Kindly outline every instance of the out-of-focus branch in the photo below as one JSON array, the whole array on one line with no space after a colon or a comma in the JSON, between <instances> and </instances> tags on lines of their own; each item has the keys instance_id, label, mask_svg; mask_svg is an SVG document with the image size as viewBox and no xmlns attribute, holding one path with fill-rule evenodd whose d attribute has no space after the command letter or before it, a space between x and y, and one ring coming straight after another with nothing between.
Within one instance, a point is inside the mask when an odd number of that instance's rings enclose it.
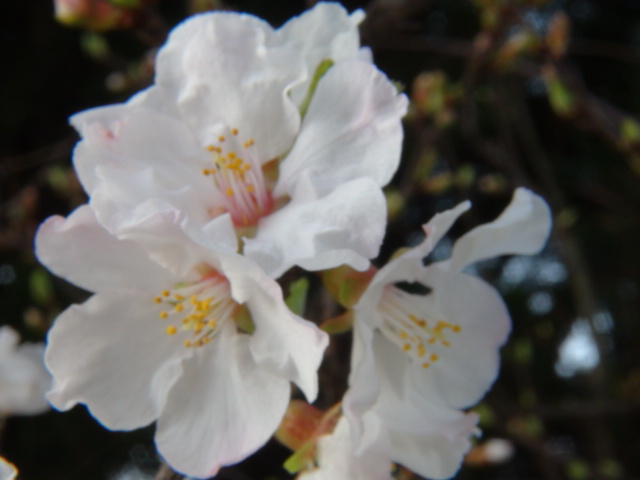
<instances>
[{"instance_id":1,"label":"out-of-focus branch","mask_svg":"<svg viewBox=\"0 0 640 480\"><path fill-rule=\"evenodd\" d=\"M403 42L407 41L409 33L418 33L423 31L421 16L427 13L435 1L431 0L374 0L367 8L367 17L360 27L361 39L363 44L374 46L386 45L390 42L399 40Z\"/></svg>"}]
</instances>

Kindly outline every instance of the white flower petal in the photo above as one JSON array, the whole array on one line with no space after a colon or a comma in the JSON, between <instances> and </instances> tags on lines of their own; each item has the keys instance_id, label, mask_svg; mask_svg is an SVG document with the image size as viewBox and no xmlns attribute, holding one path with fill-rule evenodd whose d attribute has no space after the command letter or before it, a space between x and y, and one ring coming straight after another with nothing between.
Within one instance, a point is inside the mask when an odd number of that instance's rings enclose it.
<instances>
[{"instance_id":1,"label":"white flower petal","mask_svg":"<svg viewBox=\"0 0 640 480\"><path fill-rule=\"evenodd\" d=\"M446 321L461 326L461 332L452 334L448 337L452 345L443 352L439 361L424 372L417 366L418 375L423 379L425 395L430 390L437 390L448 403L457 408L466 408L476 403L486 392L496 379L499 367L499 349L507 339L511 326L510 317L503 301L495 289L480 279L464 274L454 274L431 267L425 279L425 285L433 287L433 292L425 297L424 302L433 302Z\"/></svg>"},{"instance_id":2,"label":"white flower petal","mask_svg":"<svg viewBox=\"0 0 640 480\"><path fill-rule=\"evenodd\" d=\"M313 194L313 186L306 183L307 189L298 189L289 204L260 222L257 237L245 240L244 254L253 259L265 269L270 276L277 278L295 264L307 270L322 270L346 264L358 270L365 270L369 265L368 259L376 256L383 238L386 221L386 204L384 196L373 180L366 178L362 178L342 184L326 196L319 198ZM283 239L296 239L292 241L283 242Z\"/></svg>"},{"instance_id":3,"label":"white flower petal","mask_svg":"<svg viewBox=\"0 0 640 480\"><path fill-rule=\"evenodd\" d=\"M287 92L292 86L304 79L306 70L302 59L289 45L279 45L272 28L265 22L253 16L222 12L195 16L173 30L167 43L158 53L156 82L159 88L168 90L176 100L184 120L202 142L210 142L220 133L219 125L238 128L248 138L253 138L267 160L278 156L289 148L299 127L300 117L295 105L288 97Z\"/></svg>"},{"instance_id":4,"label":"white flower petal","mask_svg":"<svg viewBox=\"0 0 640 480\"><path fill-rule=\"evenodd\" d=\"M183 212L176 209L161 211L163 209L153 205L143 204L131 214L133 219L130 225L122 225L119 229L120 237L133 241L143 247L151 258L171 272L182 281L186 281L192 276L194 267L204 262L218 270L220 262L219 258L222 253L234 255L237 248L237 241L233 231L228 228L227 216L220 217L211 223L211 231L215 233L211 240L219 241L209 249L195 242L186 234L184 226L186 221ZM207 233L206 229L201 235Z\"/></svg>"},{"instance_id":5,"label":"white flower petal","mask_svg":"<svg viewBox=\"0 0 640 480\"><path fill-rule=\"evenodd\" d=\"M8 326L2 326L0 329L0 360L8 357L15 351L20 339L19 333L12 328Z\"/></svg>"},{"instance_id":6,"label":"white flower petal","mask_svg":"<svg viewBox=\"0 0 640 480\"><path fill-rule=\"evenodd\" d=\"M392 455L394 461L403 465L419 475L437 480L452 478L459 469L463 458L471 447L469 436L474 432L478 417L474 414L468 414L465 419L466 427L458 438L449 438L446 433L435 435L413 435L406 432L389 432Z\"/></svg>"},{"instance_id":7,"label":"white flower petal","mask_svg":"<svg viewBox=\"0 0 640 480\"><path fill-rule=\"evenodd\" d=\"M551 213L549 207L543 199L527 189L519 188L515 192L510 204L495 221L477 227L459 239L454 246L451 259L453 270L459 271L471 264L481 260L507 254L533 254L540 251L548 238L551 227Z\"/></svg>"},{"instance_id":8,"label":"white flower petal","mask_svg":"<svg viewBox=\"0 0 640 480\"><path fill-rule=\"evenodd\" d=\"M111 235L97 223L93 210L88 205L83 205L74 211L67 219L57 216L48 218L40 227L36 237L36 254L41 262L56 274L83 288L91 291L108 290L125 290L143 285L150 288L161 285L171 278L167 272L150 260L144 250L131 241L120 240Z\"/></svg>"},{"instance_id":9,"label":"white flower petal","mask_svg":"<svg viewBox=\"0 0 640 480\"><path fill-rule=\"evenodd\" d=\"M328 344L328 335L320 330L313 324L292 313L284 302L281 289L278 283L268 277L260 268L247 258L236 256L221 256L222 271L230 283L232 296L236 302L246 304L256 327L249 342L251 352L256 363L273 374L291 381L297 384L310 402L315 401L318 391L317 371L323 358L323 354Z\"/></svg>"},{"instance_id":10,"label":"white flower petal","mask_svg":"<svg viewBox=\"0 0 640 480\"><path fill-rule=\"evenodd\" d=\"M374 356L373 346L374 330L365 322L355 321L353 333L353 342L351 358L351 371L349 377L349 388L342 401L343 412L350 422L355 443L359 444L364 433L364 428L363 416L375 403L380 393L380 382L378 373L376 369L376 361L385 361Z\"/></svg>"},{"instance_id":11,"label":"white flower petal","mask_svg":"<svg viewBox=\"0 0 640 480\"><path fill-rule=\"evenodd\" d=\"M323 436L318 440L317 455L318 468L301 474L299 480L391 480L391 460L383 441L379 442L360 455L354 453L349 423L343 416L338 422L332 434Z\"/></svg>"},{"instance_id":12,"label":"white flower petal","mask_svg":"<svg viewBox=\"0 0 640 480\"><path fill-rule=\"evenodd\" d=\"M137 292L125 293L101 293L95 295L82 305L71 306L59 316L49 333L46 363L55 378L54 388L46 396L57 409L68 410L78 403L85 403L93 415L107 428L127 430L142 427L155 420L165 405L167 394L182 372L182 360L192 353L178 341L165 333L165 324L158 318L162 307L155 304L153 293Z\"/></svg>"},{"instance_id":13,"label":"white flower petal","mask_svg":"<svg viewBox=\"0 0 640 480\"><path fill-rule=\"evenodd\" d=\"M360 9L349 15L346 9L338 3L319 2L311 9L285 23L276 33L281 43L293 46L304 58L309 76L305 82L295 87L291 92L292 99L299 105L306 96L312 78L319 63L326 59L331 59L335 62L358 58L360 43L358 25L364 18L364 12Z\"/></svg>"},{"instance_id":14,"label":"white flower petal","mask_svg":"<svg viewBox=\"0 0 640 480\"><path fill-rule=\"evenodd\" d=\"M403 132L400 120L408 108L406 95L399 94L389 80L371 64L356 60L336 64L324 75L318 85L302 125L300 133L291 151L280 165L280 176L275 191L276 195L293 194L299 177L306 171L319 195L324 195L342 183L361 177L371 178L380 186L385 185L396 171L400 157Z\"/></svg>"},{"instance_id":15,"label":"white flower petal","mask_svg":"<svg viewBox=\"0 0 640 480\"><path fill-rule=\"evenodd\" d=\"M34 415L50 409L44 395L51 385L51 377L45 368L43 359L44 351L44 343L37 344L27 343L19 345L19 334L9 326L0 327L0 414L7 415Z\"/></svg>"},{"instance_id":16,"label":"white flower petal","mask_svg":"<svg viewBox=\"0 0 640 480\"><path fill-rule=\"evenodd\" d=\"M17 468L12 464L4 459L5 458L0 457L0 480L15 480L16 476L17 476L18 472Z\"/></svg>"},{"instance_id":17,"label":"white flower petal","mask_svg":"<svg viewBox=\"0 0 640 480\"><path fill-rule=\"evenodd\" d=\"M206 478L214 475L221 466L238 462L262 446L273 434L285 413L290 394L288 380L273 375L257 366L249 352L249 336L235 333L233 326L229 324L219 332L213 342L199 349L196 355L185 364L184 373L171 391L165 408L157 422L156 443L161 454L174 469L193 477Z\"/></svg>"}]
</instances>

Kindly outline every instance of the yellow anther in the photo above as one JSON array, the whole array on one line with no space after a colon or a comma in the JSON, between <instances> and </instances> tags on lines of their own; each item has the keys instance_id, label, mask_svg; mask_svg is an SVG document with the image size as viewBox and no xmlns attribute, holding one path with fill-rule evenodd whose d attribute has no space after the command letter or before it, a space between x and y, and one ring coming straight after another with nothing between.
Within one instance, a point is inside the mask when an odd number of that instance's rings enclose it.
<instances>
[{"instance_id":1,"label":"yellow anther","mask_svg":"<svg viewBox=\"0 0 640 480\"><path fill-rule=\"evenodd\" d=\"M196 341L195 344L196 347L199 347L203 345L203 341L200 339Z\"/></svg>"},{"instance_id":2,"label":"yellow anther","mask_svg":"<svg viewBox=\"0 0 640 480\"><path fill-rule=\"evenodd\" d=\"M184 300L184 296L183 296L179 294L174 294L174 296L177 301L181 301Z\"/></svg>"},{"instance_id":3,"label":"yellow anther","mask_svg":"<svg viewBox=\"0 0 640 480\"><path fill-rule=\"evenodd\" d=\"M409 320L410 320L414 323L420 327L424 327L423 328L427 326L427 321L421 318L419 318L414 315L409 315Z\"/></svg>"},{"instance_id":4,"label":"yellow anther","mask_svg":"<svg viewBox=\"0 0 640 480\"><path fill-rule=\"evenodd\" d=\"M171 325L166 328L166 333L169 335L174 335L177 333L177 329L175 326Z\"/></svg>"},{"instance_id":5,"label":"yellow anther","mask_svg":"<svg viewBox=\"0 0 640 480\"><path fill-rule=\"evenodd\" d=\"M438 361L439 357L438 355L434 353L435 354L431 354L430 358L431 362L435 362Z\"/></svg>"},{"instance_id":6,"label":"yellow anther","mask_svg":"<svg viewBox=\"0 0 640 480\"><path fill-rule=\"evenodd\" d=\"M448 347L452 346L451 345L451 343L449 341L445 340L442 341L443 346Z\"/></svg>"},{"instance_id":7,"label":"yellow anther","mask_svg":"<svg viewBox=\"0 0 640 480\"><path fill-rule=\"evenodd\" d=\"M197 295L192 295L190 298L190 302L194 305L196 305L198 301L198 299Z\"/></svg>"},{"instance_id":8,"label":"yellow anther","mask_svg":"<svg viewBox=\"0 0 640 480\"><path fill-rule=\"evenodd\" d=\"M218 137L218 141L223 142L225 141L225 137L221 135Z\"/></svg>"},{"instance_id":9,"label":"yellow anther","mask_svg":"<svg viewBox=\"0 0 640 480\"><path fill-rule=\"evenodd\" d=\"M190 320L189 316L184 318L180 321L184 324L188 323Z\"/></svg>"},{"instance_id":10,"label":"yellow anther","mask_svg":"<svg viewBox=\"0 0 640 480\"><path fill-rule=\"evenodd\" d=\"M228 154L228 158L231 160L235 159L236 157L236 156L235 152L229 152Z\"/></svg>"},{"instance_id":11,"label":"yellow anther","mask_svg":"<svg viewBox=\"0 0 640 480\"><path fill-rule=\"evenodd\" d=\"M184 346L188 348L189 347L191 347L191 341L188 339L184 341Z\"/></svg>"},{"instance_id":12,"label":"yellow anther","mask_svg":"<svg viewBox=\"0 0 640 480\"><path fill-rule=\"evenodd\" d=\"M234 194L234 192L232 188L230 187L228 188L227 188L226 192L227 196L233 196Z\"/></svg>"},{"instance_id":13,"label":"yellow anther","mask_svg":"<svg viewBox=\"0 0 640 480\"><path fill-rule=\"evenodd\" d=\"M162 296L166 298L167 297L171 294L170 293L168 290L163 290L162 292Z\"/></svg>"},{"instance_id":14,"label":"yellow anther","mask_svg":"<svg viewBox=\"0 0 640 480\"><path fill-rule=\"evenodd\" d=\"M161 311L159 315L161 319L165 319L168 318L168 313L165 311Z\"/></svg>"},{"instance_id":15,"label":"yellow anther","mask_svg":"<svg viewBox=\"0 0 640 480\"><path fill-rule=\"evenodd\" d=\"M212 329L215 329L217 325L217 321L214 319L210 319L208 323L208 327Z\"/></svg>"},{"instance_id":16,"label":"yellow anther","mask_svg":"<svg viewBox=\"0 0 640 480\"><path fill-rule=\"evenodd\" d=\"M426 350L423 344L421 342L418 347L418 353L419 357L424 357L426 353Z\"/></svg>"},{"instance_id":17,"label":"yellow anther","mask_svg":"<svg viewBox=\"0 0 640 480\"><path fill-rule=\"evenodd\" d=\"M425 369L429 367L430 365L430 363L426 362L422 364L422 368L426 368Z\"/></svg>"},{"instance_id":18,"label":"yellow anther","mask_svg":"<svg viewBox=\"0 0 640 480\"><path fill-rule=\"evenodd\" d=\"M255 192L255 187L251 184L250 184L246 186L246 190L248 193L252 193Z\"/></svg>"},{"instance_id":19,"label":"yellow anther","mask_svg":"<svg viewBox=\"0 0 640 480\"><path fill-rule=\"evenodd\" d=\"M249 139L249 140L243 143L244 147L247 148L254 145L254 141L253 139Z\"/></svg>"},{"instance_id":20,"label":"yellow anther","mask_svg":"<svg viewBox=\"0 0 640 480\"><path fill-rule=\"evenodd\" d=\"M162 302L162 298L158 296L154 298L154 302L157 304L160 304Z\"/></svg>"},{"instance_id":21,"label":"yellow anther","mask_svg":"<svg viewBox=\"0 0 640 480\"><path fill-rule=\"evenodd\" d=\"M453 331L457 333L460 333L461 331L461 327L458 325L454 325L453 327Z\"/></svg>"},{"instance_id":22,"label":"yellow anther","mask_svg":"<svg viewBox=\"0 0 640 480\"><path fill-rule=\"evenodd\" d=\"M238 134L238 130L237 128L233 128L231 131L232 135L234 135L234 136Z\"/></svg>"},{"instance_id":23,"label":"yellow anther","mask_svg":"<svg viewBox=\"0 0 640 480\"><path fill-rule=\"evenodd\" d=\"M211 174L211 170L207 169L203 169L202 172L203 175L207 176Z\"/></svg>"},{"instance_id":24,"label":"yellow anther","mask_svg":"<svg viewBox=\"0 0 640 480\"><path fill-rule=\"evenodd\" d=\"M209 337L205 337L203 340L204 343L207 344L211 342L211 338Z\"/></svg>"},{"instance_id":25,"label":"yellow anther","mask_svg":"<svg viewBox=\"0 0 640 480\"><path fill-rule=\"evenodd\" d=\"M403 350L406 351L410 351L411 349L411 345L407 343L406 342L403 346Z\"/></svg>"},{"instance_id":26,"label":"yellow anther","mask_svg":"<svg viewBox=\"0 0 640 480\"><path fill-rule=\"evenodd\" d=\"M216 150L216 146L215 148L213 145L209 145L206 147L207 151L212 152Z\"/></svg>"},{"instance_id":27,"label":"yellow anther","mask_svg":"<svg viewBox=\"0 0 640 480\"><path fill-rule=\"evenodd\" d=\"M184 309L184 305L180 303L175 306L176 313L177 312L182 312Z\"/></svg>"},{"instance_id":28,"label":"yellow anther","mask_svg":"<svg viewBox=\"0 0 640 480\"><path fill-rule=\"evenodd\" d=\"M402 330L399 333L401 339L407 339L408 337L408 333L406 331Z\"/></svg>"}]
</instances>

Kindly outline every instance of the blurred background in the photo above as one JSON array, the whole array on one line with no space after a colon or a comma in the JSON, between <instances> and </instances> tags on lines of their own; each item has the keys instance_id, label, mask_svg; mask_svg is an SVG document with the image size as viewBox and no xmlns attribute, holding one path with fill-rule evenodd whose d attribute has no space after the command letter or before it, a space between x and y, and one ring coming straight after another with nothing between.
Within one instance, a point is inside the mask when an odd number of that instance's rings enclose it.
<instances>
[{"instance_id":1,"label":"blurred background","mask_svg":"<svg viewBox=\"0 0 640 480\"><path fill-rule=\"evenodd\" d=\"M446 257L455 236L480 223L492 220L507 204L515 187L526 186L547 198L556 222L549 245L539 256L503 258L478 264L473 270L501 290L513 316L513 332L502 352L503 364L499 380L478 408L484 433L458 475L459 479L527 479L571 480L640 478L640 127L640 0L352 0L342 2L350 10L363 7L368 15L361 27L363 44L371 47L376 63L413 100L405 124L406 136L402 167L387 190L390 224L378 265L382 265L396 249L420 241L420 226L437 212L470 198L475 205L433 255L434 259ZM3 1L0 7L0 247L0 324L13 326L28 342L41 342L59 311L89 295L47 272L34 257L32 243L37 226L51 214L65 215L87 200L71 167L71 152L78 137L66 119L82 109L123 101L153 81L153 56L172 26L193 13L214 9L231 9L255 14L278 26L313 5L315 1L95 0L60 2L77 9L55 18L52 0L34 0L27 2ZM69 411L19 417L7 411L0 421L0 453L20 467L20 480L120 480L153 479L160 464L153 445L153 427L133 432L108 432L81 407ZM252 458L220 472L219 479L257 480L294 478L280 466L290 453L274 441ZM317 405L326 409L341 398L346 386L350 334L335 336L321 374L328 387ZM313 278L306 316L319 321L327 297ZM399 469L398 479L419 478ZM302 273L294 272L284 277L285 284Z\"/></svg>"}]
</instances>

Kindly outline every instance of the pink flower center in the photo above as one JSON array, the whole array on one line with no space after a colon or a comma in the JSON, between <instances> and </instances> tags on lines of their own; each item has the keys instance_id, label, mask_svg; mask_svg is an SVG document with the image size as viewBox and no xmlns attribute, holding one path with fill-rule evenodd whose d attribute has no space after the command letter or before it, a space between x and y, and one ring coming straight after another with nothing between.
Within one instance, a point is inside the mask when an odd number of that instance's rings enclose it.
<instances>
[{"instance_id":1,"label":"pink flower center","mask_svg":"<svg viewBox=\"0 0 640 480\"><path fill-rule=\"evenodd\" d=\"M160 320L167 320L171 322L166 328L166 334L171 335L182 335L188 337L184 341L185 347L199 347L211 342L223 322L233 318L239 306L231 297L229 284L226 278L215 271L210 271L199 281L192 283L177 284L172 290L165 290L153 299L156 304L162 304L165 308L159 313Z\"/></svg>"},{"instance_id":2,"label":"pink flower center","mask_svg":"<svg viewBox=\"0 0 640 480\"><path fill-rule=\"evenodd\" d=\"M210 209L210 214L214 217L226 212L230 214L235 227L250 227L256 225L261 218L271 213L274 209L275 203L271 193L271 189L264 176L262 163L252 139L241 142L238 138L238 130L234 128L230 132L229 138L222 136L218 137L217 145L210 145L205 148L212 156L212 168L204 168L202 172L205 176L211 177L214 185L214 207Z\"/></svg>"},{"instance_id":3,"label":"pink flower center","mask_svg":"<svg viewBox=\"0 0 640 480\"><path fill-rule=\"evenodd\" d=\"M417 294L410 294L392 285L388 285L385 289L378 305L378 312L383 316L383 322L380 330L384 336L400 348L416 361L420 362L422 368L427 368L439 360L441 356L451 345L449 334L455 335L461 333L461 326L453 324L441 319L433 321L430 317L436 317L440 316L436 311L425 312L425 297Z\"/></svg>"}]
</instances>

